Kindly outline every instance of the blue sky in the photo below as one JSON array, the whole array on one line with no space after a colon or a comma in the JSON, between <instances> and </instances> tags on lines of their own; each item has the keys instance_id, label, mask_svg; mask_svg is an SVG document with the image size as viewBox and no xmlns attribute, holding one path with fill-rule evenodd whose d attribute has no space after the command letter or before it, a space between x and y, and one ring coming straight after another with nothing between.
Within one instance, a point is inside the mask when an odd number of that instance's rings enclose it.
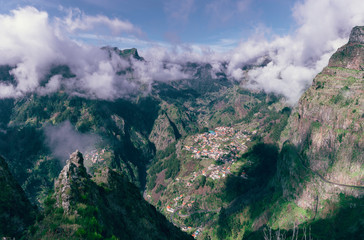
<instances>
[{"instance_id":1,"label":"blue sky","mask_svg":"<svg viewBox=\"0 0 364 240\"><path fill-rule=\"evenodd\" d=\"M212 67L211 74L223 71L229 79L240 81L247 88L262 90L283 95L290 104L295 104L301 95L311 84L313 79L327 64L331 55L341 46L347 42L352 28L357 25L364 25L364 0L301 0L297 1L281 0L121 0L32 0L8 1L0 0L0 65L10 65L14 67L10 73L17 82L13 85L0 81L0 98L21 96L30 92L48 94L61 88L80 89L90 98L114 99L126 96L131 92L149 90L154 81L170 81L190 77L180 67L187 62L209 63ZM135 71L134 83L115 74L121 67L127 67L127 63L115 58L110 59L100 47L107 45L123 49L137 47L145 62L136 61L131 63ZM51 79L45 87L40 84L50 67L57 64L67 64L76 75L76 79L64 79L60 76ZM243 70L247 64L259 65L267 59L270 64L252 69L247 72Z\"/></svg>"},{"instance_id":2,"label":"blue sky","mask_svg":"<svg viewBox=\"0 0 364 240\"><path fill-rule=\"evenodd\" d=\"M1 1L1 13L6 13L15 8L30 5L47 12L52 17L64 17L68 9L78 9L88 15L103 15L112 19L117 18L131 23L142 31L141 35L133 36L144 41L159 42L175 44L187 43L192 44L203 44L235 46L241 39L246 39L258 29L263 29L272 35L278 34L280 35L287 34L293 31L295 27L295 23L292 17L292 9L295 1L285 0L132 0L61 0L46 1L42 0L22 1ZM99 29L95 29L91 32L84 31L79 39L97 44L109 43L114 38L134 37L129 33L122 33L114 34L103 31L101 25ZM86 38L91 35L99 35L98 41ZM128 43L118 43L127 47L133 47ZM101 39L104 35L111 37L107 39Z\"/></svg>"}]
</instances>

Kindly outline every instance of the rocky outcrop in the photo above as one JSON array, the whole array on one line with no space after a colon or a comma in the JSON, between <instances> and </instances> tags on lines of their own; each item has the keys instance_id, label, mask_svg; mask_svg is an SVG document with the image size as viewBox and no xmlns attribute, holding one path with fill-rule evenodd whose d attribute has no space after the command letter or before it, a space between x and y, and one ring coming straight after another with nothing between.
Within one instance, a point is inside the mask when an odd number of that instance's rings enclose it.
<instances>
[{"instance_id":1,"label":"rocky outcrop","mask_svg":"<svg viewBox=\"0 0 364 240\"><path fill-rule=\"evenodd\" d=\"M67 160L66 164L60 174L59 177L55 183L56 197L58 207L62 207L65 211L69 213L73 205L74 207L76 203L81 201L82 198L84 198L86 194L93 193L89 191L96 185L90 180L90 176L88 175L83 163L83 157L81 153L77 150L76 152L72 153L69 160Z\"/></svg>"},{"instance_id":2,"label":"rocky outcrop","mask_svg":"<svg viewBox=\"0 0 364 240\"><path fill-rule=\"evenodd\" d=\"M55 199L55 207L52 207L52 197L45 202L49 203L46 207L44 220L33 227L38 230L32 235L28 235L30 239L108 239L112 238L125 239L193 239L175 227L161 214L152 206L143 199L138 188L133 184L128 181L127 177L114 170L107 168L97 170L92 178L87 173L83 163L83 156L79 151L75 151L70 157L60 174L58 179L55 184L55 192L53 196ZM52 226L51 230L49 227L50 223Z\"/></svg>"},{"instance_id":3,"label":"rocky outcrop","mask_svg":"<svg viewBox=\"0 0 364 240\"><path fill-rule=\"evenodd\" d=\"M329 62L329 67L340 67L350 69L360 70L360 71L364 70L364 27L354 27L350 35L349 42L345 45L337 50L337 51L331 58Z\"/></svg>"},{"instance_id":4,"label":"rocky outcrop","mask_svg":"<svg viewBox=\"0 0 364 240\"><path fill-rule=\"evenodd\" d=\"M364 27L362 26L357 26L353 28L350 36L349 43L350 44L356 43L357 44L364 44Z\"/></svg>"},{"instance_id":5,"label":"rocky outcrop","mask_svg":"<svg viewBox=\"0 0 364 240\"><path fill-rule=\"evenodd\" d=\"M304 161L304 165L316 172L329 181L343 184L360 186L364 185L364 172L363 168L364 158L364 94L363 87L364 71L363 67L364 60L363 27L355 27L351 34L349 43L339 49L330 59L329 66L316 76L311 87L303 94L295 110L291 115L288 125L282 135L281 141L291 144L296 148L302 159L296 156L294 162L292 157L284 153L278 168L286 168L286 174L280 176L282 186L286 187L294 183L295 192L293 197L297 199L298 206L306 208L314 206L315 199L326 200L334 200L338 193L346 193L357 197L363 195L363 191L357 188L343 187L323 182L317 176L311 174L303 180L295 181L291 176L307 176L308 172L299 161Z\"/></svg>"},{"instance_id":6,"label":"rocky outcrop","mask_svg":"<svg viewBox=\"0 0 364 240\"><path fill-rule=\"evenodd\" d=\"M10 172L7 164L4 159L0 155L0 237L20 238L23 234L27 227L33 223L35 219L36 210L31 204L27 198L23 190L13 177Z\"/></svg>"},{"instance_id":7,"label":"rocky outcrop","mask_svg":"<svg viewBox=\"0 0 364 240\"><path fill-rule=\"evenodd\" d=\"M187 134L191 129L192 122L187 113L180 108L168 103L162 103L160 113L154 123L152 131L149 135L149 139L155 146L157 150L163 150L167 148L170 144L175 143L178 139Z\"/></svg>"}]
</instances>

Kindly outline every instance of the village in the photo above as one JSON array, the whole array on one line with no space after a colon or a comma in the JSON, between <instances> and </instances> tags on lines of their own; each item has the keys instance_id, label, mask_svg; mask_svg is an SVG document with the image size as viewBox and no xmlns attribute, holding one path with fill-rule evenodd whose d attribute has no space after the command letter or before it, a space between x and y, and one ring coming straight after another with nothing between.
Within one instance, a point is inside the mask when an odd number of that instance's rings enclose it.
<instances>
[{"instance_id":1,"label":"village","mask_svg":"<svg viewBox=\"0 0 364 240\"><path fill-rule=\"evenodd\" d=\"M93 164L98 162L102 162L106 159L104 159L104 155L107 150L108 149L104 148L100 150L96 149L95 149L88 151L86 151L84 155L84 159L87 161L91 161Z\"/></svg>"},{"instance_id":2,"label":"village","mask_svg":"<svg viewBox=\"0 0 364 240\"><path fill-rule=\"evenodd\" d=\"M231 161L237 159L239 154L241 154L247 150L246 143L250 141L250 137L246 134L231 127L218 127L214 130L211 130L208 132L200 134L193 136L193 141L192 145L185 145L184 148L186 150L193 153L193 157L197 159L202 158L209 158L225 162Z\"/></svg>"},{"instance_id":3,"label":"village","mask_svg":"<svg viewBox=\"0 0 364 240\"><path fill-rule=\"evenodd\" d=\"M203 176L207 178L211 178L213 181L225 178L230 174L232 174L232 166L244 152L248 150L247 143L251 141L250 136L251 134L237 130L231 127L218 127L205 133L195 135L186 141L183 147L187 154L191 156L192 161L203 161L206 163L199 165L203 167L191 173L184 177L177 177L174 182L185 189L184 194L181 194L175 197L167 203L165 208L166 212L170 214L172 222L176 213L180 217L188 217L188 214L183 215L181 210L183 209L188 210L191 214L195 201L198 201L195 196L188 194L188 192L193 191L194 184L197 178ZM185 226L183 225L179 227L184 231L189 232L193 232L192 236L196 238L203 229L200 227L194 228L190 226ZM195 212L210 212L197 208ZM244 173L240 176L247 179L247 175ZM255 130L252 134L256 133Z\"/></svg>"},{"instance_id":4,"label":"village","mask_svg":"<svg viewBox=\"0 0 364 240\"><path fill-rule=\"evenodd\" d=\"M229 174L231 174L231 165L248 149L247 144L251 139L246 132L236 130L231 127L217 127L214 131L210 130L209 132L196 135L192 137L192 144L184 146L184 150L192 153L192 157L196 159L213 159L217 164L212 163L206 168L197 172L193 172L192 177L187 181L186 186L190 187L195 178L201 175L211 178L214 180L224 178ZM252 134L256 134L255 130Z\"/></svg>"}]
</instances>

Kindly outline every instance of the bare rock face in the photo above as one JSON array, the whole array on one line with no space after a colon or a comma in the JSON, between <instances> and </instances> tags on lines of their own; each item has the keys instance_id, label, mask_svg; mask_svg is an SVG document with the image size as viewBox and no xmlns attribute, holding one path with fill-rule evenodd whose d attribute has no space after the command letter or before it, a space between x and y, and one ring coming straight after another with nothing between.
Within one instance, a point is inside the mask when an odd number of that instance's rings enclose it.
<instances>
[{"instance_id":1,"label":"bare rock face","mask_svg":"<svg viewBox=\"0 0 364 240\"><path fill-rule=\"evenodd\" d=\"M58 207L62 207L66 212L70 212L73 203L78 202L82 199L92 183L86 169L83 164L83 156L78 150L71 154L69 159L61 172L58 179L55 183L56 197Z\"/></svg>"},{"instance_id":2,"label":"bare rock face","mask_svg":"<svg viewBox=\"0 0 364 240\"><path fill-rule=\"evenodd\" d=\"M76 152L75 152L70 155L70 159L69 159L71 163L75 164L78 167L82 167L84 166L83 161L84 161L82 153L80 153L77 149Z\"/></svg>"},{"instance_id":3,"label":"bare rock face","mask_svg":"<svg viewBox=\"0 0 364 240\"><path fill-rule=\"evenodd\" d=\"M351 33L350 38L348 44L347 44L340 48L338 50L331 58L329 62L329 67L338 67L363 71L364 69L364 27L354 27Z\"/></svg>"},{"instance_id":4,"label":"bare rock face","mask_svg":"<svg viewBox=\"0 0 364 240\"><path fill-rule=\"evenodd\" d=\"M127 177L109 168L103 168L96 172L92 178L87 173L83 163L83 156L78 150L70 155L70 157L60 174L58 179L55 184L56 207L63 208L65 215L73 215L80 219L90 219L97 226L95 231L99 231L98 239L109 239L110 235L115 235L119 239L193 239L175 227L161 214L153 207L143 199L137 187L128 181ZM46 239L90 239L86 231L82 237L77 236L75 224L63 223L58 226L57 233ZM49 226L43 226L39 228L48 230ZM83 225L83 220L81 224L84 229L88 226ZM40 239L36 237L32 239Z\"/></svg>"},{"instance_id":5,"label":"bare rock face","mask_svg":"<svg viewBox=\"0 0 364 240\"><path fill-rule=\"evenodd\" d=\"M350 35L349 44L351 43L355 43L364 44L364 27L362 26L357 26L353 28Z\"/></svg>"},{"instance_id":6,"label":"bare rock face","mask_svg":"<svg viewBox=\"0 0 364 240\"><path fill-rule=\"evenodd\" d=\"M332 182L350 185L362 186L364 182L364 173L363 169L364 157L364 47L364 27L355 27L352 31L349 43L339 49L330 59L329 66L316 76L311 87L303 94L295 110L291 115L287 126L282 135L281 142L288 142L294 145L303 158L307 167L320 174L326 179ZM313 175L308 184L300 180L295 181L293 176L299 176L305 173L299 163L293 164L289 155L283 157L280 166L286 169L290 177L282 178L282 186L290 185L295 188L297 193L295 197L299 206L314 206L315 198L331 200L340 193L355 196L364 195L363 191L357 189L340 187L325 183ZM293 186L292 181L297 184Z\"/></svg>"}]
</instances>

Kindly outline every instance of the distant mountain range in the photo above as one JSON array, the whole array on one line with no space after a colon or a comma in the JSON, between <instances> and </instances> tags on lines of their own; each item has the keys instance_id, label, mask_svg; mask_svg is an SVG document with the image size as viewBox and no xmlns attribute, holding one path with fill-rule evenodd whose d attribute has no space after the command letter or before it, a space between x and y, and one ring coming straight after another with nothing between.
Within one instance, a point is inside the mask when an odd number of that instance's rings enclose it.
<instances>
[{"instance_id":1,"label":"distant mountain range","mask_svg":"<svg viewBox=\"0 0 364 240\"><path fill-rule=\"evenodd\" d=\"M152 83L149 94L136 94L125 99L103 100L85 98L62 90L47 94L32 93L18 99L0 99L0 154L5 157L0 159L0 236L30 239L190 239L260 239L364 239L363 197L364 191L364 99L363 95L364 63L364 27L354 27L349 42L332 56L328 66L316 76L311 87L305 92L295 107L288 106L283 97L245 89L244 84L229 80L223 72L211 75L211 64L189 63L181 67L192 77L174 81ZM120 50L116 48L106 47L102 49L129 61L145 61L135 49ZM55 66L49 73L49 79L58 74L66 78L75 77L68 66ZM15 82L10 74L11 66L0 66L0 79L4 82ZM132 76L133 69L121 69L118 74ZM256 66L245 66L242 70L247 72Z\"/></svg>"}]
</instances>

